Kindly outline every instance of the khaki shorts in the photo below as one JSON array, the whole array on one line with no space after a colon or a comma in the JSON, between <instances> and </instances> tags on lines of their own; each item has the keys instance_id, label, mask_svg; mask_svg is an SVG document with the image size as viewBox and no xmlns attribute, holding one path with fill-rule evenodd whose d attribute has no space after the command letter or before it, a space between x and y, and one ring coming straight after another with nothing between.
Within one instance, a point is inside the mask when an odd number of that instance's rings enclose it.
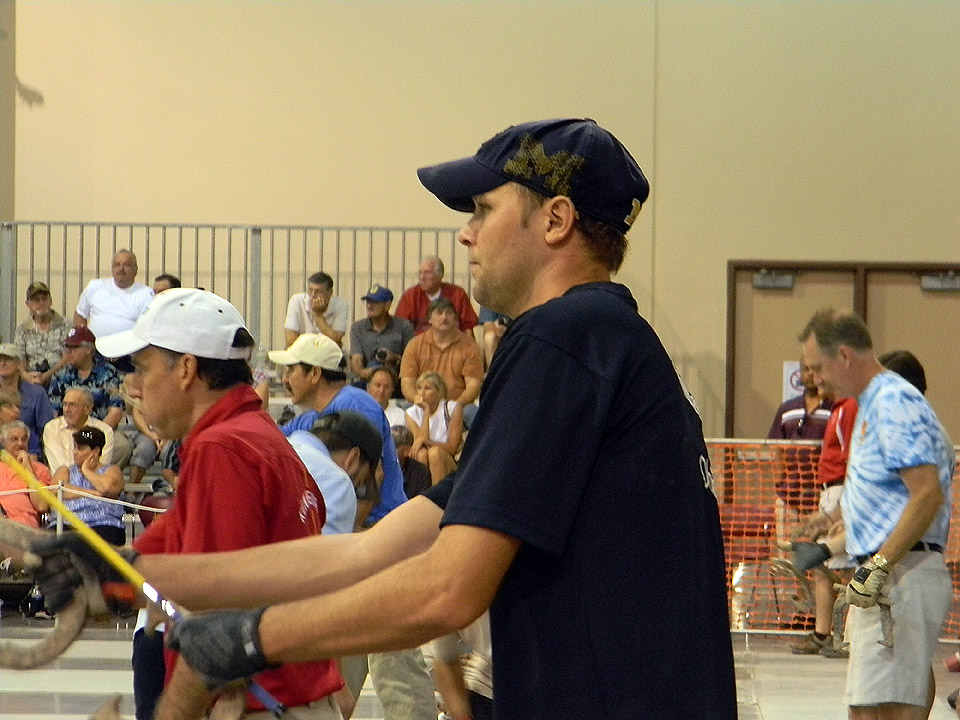
<instances>
[{"instance_id":1,"label":"khaki shorts","mask_svg":"<svg viewBox=\"0 0 960 720\"><path fill-rule=\"evenodd\" d=\"M884 587L891 600L891 610L894 622L894 648L886 648L877 642L882 638L879 607L864 609L851 606L848 614L845 638L850 644L845 701L848 706L872 706L884 703L899 703L923 707L927 705L932 661L942 626L952 599L951 581L942 553L930 551L909 552L894 568Z\"/></svg>"},{"instance_id":2,"label":"khaki shorts","mask_svg":"<svg viewBox=\"0 0 960 720\"><path fill-rule=\"evenodd\" d=\"M819 505L820 511L833 516L839 508L841 499L843 494L843 484L828 487L821 490ZM827 568L836 570L853 568L857 567L856 561L848 554L844 552L835 555L826 560L824 564Z\"/></svg>"},{"instance_id":3,"label":"khaki shorts","mask_svg":"<svg viewBox=\"0 0 960 720\"><path fill-rule=\"evenodd\" d=\"M328 696L319 699L307 705L288 708L287 712L283 716L284 720L342 720L342 716L337 705L332 696ZM258 712L249 712L243 715L244 720L276 720L275 716L266 710Z\"/></svg>"}]
</instances>

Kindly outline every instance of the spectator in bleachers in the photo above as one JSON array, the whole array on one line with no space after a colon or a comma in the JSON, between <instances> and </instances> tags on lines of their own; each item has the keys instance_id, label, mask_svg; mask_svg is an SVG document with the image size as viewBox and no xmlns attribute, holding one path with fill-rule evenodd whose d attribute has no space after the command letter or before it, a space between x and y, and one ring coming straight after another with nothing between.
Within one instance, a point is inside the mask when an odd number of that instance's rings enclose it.
<instances>
[{"instance_id":1,"label":"spectator in bleachers","mask_svg":"<svg viewBox=\"0 0 960 720\"><path fill-rule=\"evenodd\" d=\"M371 421L380 432L384 443L381 455L382 481L379 490L379 499L369 513L367 524L375 523L407 500L403 487L403 479L389 426L383 411L375 400L365 391L347 384L343 351L335 342L324 335L310 333L299 336L286 350L268 352L269 360L284 368L282 378L293 403L299 407L311 407L280 427L288 438L297 430L310 430L319 417L344 410L357 411ZM398 652L378 653L363 657L356 656L344 660L344 675L354 694L358 693L369 670L386 717L433 717L426 711L436 712L432 686L420 650L415 648Z\"/></svg>"},{"instance_id":2,"label":"spectator in bleachers","mask_svg":"<svg viewBox=\"0 0 960 720\"><path fill-rule=\"evenodd\" d=\"M425 372L417 378L414 404L407 411L406 425L413 434L414 440L410 455L430 468L432 484L437 483L456 469L455 457L459 450L463 439L463 408L457 401L447 400L446 385L442 376L435 372Z\"/></svg>"},{"instance_id":3,"label":"spectator in bleachers","mask_svg":"<svg viewBox=\"0 0 960 720\"><path fill-rule=\"evenodd\" d=\"M397 373L404 349L414 336L413 327L408 320L390 315L389 310L394 297L392 291L379 285L373 285L362 298L366 306L366 318L359 320L352 325L350 331L350 371L364 382L369 381L373 374L378 368L387 366Z\"/></svg>"},{"instance_id":4,"label":"spectator in bleachers","mask_svg":"<svg viewBox=\"0 0 960 720\"><path fill-rule=\"evenodd\" d=\"M73 462L74 439L73 434L85 426L96 428L105 434L105 444L101 452L101 458L104 463L110 463L113 456L114 438L113 428L91 415L93 408L93 399L89 389L76 387L68 389L64 394L62 405L63 414L50 420L43 428L43 445L47 463L52 472Z\"/></svg>"},{"instance_id":5,"label":"spectator in bleachers","mask_svg":"<svg viewBox=\"0 0 960 720\"><path fill-rule=\"evenodd\" d=\"M391 431L397 451L398 459L404 478L404 491L409 500L427 490L432 486L431 474L428 467L409 455L414 441L413 434L405 425L391 425Z\"/></svg>"},{"instance_id":6,"label":"spectator in bleachers","mask_svg":"<svg viewBox=\"0 0 960 720\"><path fill-rule=\"evenodd\" d=\"M0 463L0 492L19 490L26 491L22 493L0 496L0 508L8 518L34 528L39 528L38 514L48 511L48 504L37 492L26 492L27 485L6 463ZM25 468L32 471L33 475L45 486L51 485L51 475L49 469L28 452L30 430L22 421L14 420L0 425L0 445Z\"/></svg>"},{"instance_id":7,"label":"spectator in bleachers","mask_svg":"<svg viewBox=\"0 0 960 720\"><path fill-rule=\"evenodd\" d=\"M383 478L380 501L370 513L371 520L376 521L406 500L402 487L402 478L386 417L377 402L366 392L346 383L343 352L331 339L323 335L308 333L301 336L284 351L272 351L267 355L271 361L283 367L282 379L294 406L309 408L280 427L286 437L298 430L309 430L320 415L343 410L353 410L361 413L380 430L384 445L382 455Z\"/></svg>"},{"instance_id":8,"label":"spectator in bleachers","mask_svg":"<svg viewBox=\"0 0 960 720\"><path fill-rule=\"evenodd\" d=\"M479 322L482 326L482 340L485 364L485 368L489 368L494 353L509 324L510 320L507 316L493 311L485 307L481 307L479 315Z\"/></svg>"},{"instance_id":9,"label":"spectator in bleachers","mask_svg":"<svg viewBox=\"0 0 960 720\"><path fill-rule=\"evenodd\" d=\"M442 376L446 384L450 398L463 406L473 403L478 396L483 379L483 359L479 347L471 335L459 331L457 311L452 302L444 296L431 302L429 308L429 329L412 340L404 351L400 371L402 395L410 402L415 402L417 379L426 371L436 372Z\"/></svg>"},{"instance_id":10,"label":"spectator in bleachers","mask_svg":"<svg viewBox=\"0 0 960 720\"><path fill-rule=\"evenodd\" d=\"M19 348L21 356L21 373L24 379L43 386L47 385L52 375L61 368L64 362L63 355L65 339L70 330L70 326L62 316L52 309L52 300L48 285L37 280L28 286L26 296L26 304L30 312L30 317L23 321L15 331L14 342Z\"/></svg>"},{"instance_id":11,"label":"spectator in bleachers","mask_svg":"<svg viewBox=\"0 0 960 720\"><path fill-rule=\"evenodd\" d=\"M102 455L106 442L106 436L99 428L84 426L72 434L74 445L72 464L59 467L53 474L53 482L63 487L66 506L82 521L104 539L115 545L122 546L127 541L123 520L124 507L120 504L104 502L96 497L112 499L118 498L123 489L123 474L118 466L102 462ZM47 527L55 527L56 523L52 516Z\"/></svg>"},{"instance_id":12,"label":"spectator in bleachers","mask_svg":"<svg viewBox=\"0 0 960 720\"><path fill-rule=\"evenodd\" d=\"M104 361L94 349L95 337L88 327L79 327L72 329L66 340L65 366L51 378L48 390L51 404L56 413L61 413L65 392L71 388L84 388L89 392L93 402L90 416L102 421L115 432L124 415L124 403L120 393L120 376L116 367ZM113 450L109 460L121 467L126 467L133 449L131 442L125 435L114 433Z\"/></svg>"},{"instance_id":13,"label":"spectator in bleachers","mask_svg":"<svg viewBox=\"0 0 960 720\"><path fill-rule=\"evenodd\" d=\"M112 278L101 278L90 281L80 296L74 316L74 326L88 326L95 337L131 329L142 312L154 295L152 289L135 280L138 270L137 258L130 250L122 249L113 256L111 267ZM129 358L114 358L109 361L123 372L133 371Z\"/></svg>"},{"instance_id":14,"label":"spectator in bleachers","mask_svg":"<svg viewBox=\"0 0 960 720\"><path fill-rule=\"evenodd\" d=\"M288 348L301 334L310 333L321 334L333 339L339 346L347 330L349 319L349 307L346 301L333 295L334 283L331 276L321 271L311 274L307 280L307 291L295 294L289 300L284 327L286 344Z\"/></svg>"},{"instance_id":15,"label":"spectator in bleachers","mask_svg":"<svg viewBox=\"0 0 960 720\"><path fill-rule=\"evenodd\" d=\"M477 325L478 319L466 291L458 285L441 282L444 275L444 265L437 256L423 258L419 267L419 283L403 292L397 305L396 316L411 321L416 335L424 332L430 327L429 316L431 303L441 297L448 299L453 305L458 315L459 329L466 332Z\"/></svg>"},{"instance_id":16,"label":"spectator in bleachers","mask_svg":"<svg viewBox=\"0 0 960 720\"><path fill-rule=\"evenodd\" d=\"M816 509L819 492L816 477L816 449L804 447L787 447L781 449L783 472L776 484L776 513L777 541L788 542L792 530L798 526L802 516ZM766 437L772 440L822 440L833 405L832 399L822 393L815 383L810 368L800 359L801 382L805 391L800 395L784 402L778 409ZM798 619L795 624L805 626L806 622Z\"/></svg>"},{"instance_id":17,"label":"spectator in bleachers","mask_svg":"<svg viewBox=\"0 0 960 720\"><path fill-rule=\"evenodd\" d=\"M11 399L15 397L13 393L19 394L19 419L23 421L31 431L29 449L30 453L40 457L41 451L41 437L45 424L55 417L55 412L43 387L34 383L25 381L21 376L21 359L19 346L12 343L2 343L0 347L0 391L10 394Z\"/></svg>"},{"instance_id":18,"label":"spectator in bleachers","mask_svg":"<svg viewBox=\"0 0 960 720\"><path fill-rule=\"evenodd\" d=\"M129 474L129 483L141 483L147 470L155 462L162 440L154 429L149 426L140 409L138 399L131 396L129 385L132 381L132 375L128 374L121 383L121 397L124 402L124 413L118 426L115 431L115 437L122 434L131 445L131 454L127 466Z\"/></svg>"},{"instance_id":19,"label":"spectator in bleachers","mask_svg":"<svg viewBox=\"0 0 960 720\"><path fill-rule=\"evenodd\" d=\"M157 295L167 290L181 287L181 280L176 276L168 273L164 273L154 277L153 288L154 295Z\"/></svg>"},{"instance_id":20,"label":"spectator in bleachers","mask_svg":"<svg viewBox=\"0 0 960 720\"><path fill-rule=\"evenodd\" d=\"M0 424L3 424L19 420L21 399L20 393L15 390L4 390L0 392Z\"/></svg>"},{"instance_id":21,"label":"spectator in bleachers","mask_svg":"<svg viewBox=\"0 0 960 720\"><path fill-rule=\"evenodd\" d=\"M390 426L405 424L405 411L397 405L393 395L398 384L397 374L390 368L384 367L375 370L366 385L366 390L377 402L383 410Z\"/></svg>"}]
</instances>

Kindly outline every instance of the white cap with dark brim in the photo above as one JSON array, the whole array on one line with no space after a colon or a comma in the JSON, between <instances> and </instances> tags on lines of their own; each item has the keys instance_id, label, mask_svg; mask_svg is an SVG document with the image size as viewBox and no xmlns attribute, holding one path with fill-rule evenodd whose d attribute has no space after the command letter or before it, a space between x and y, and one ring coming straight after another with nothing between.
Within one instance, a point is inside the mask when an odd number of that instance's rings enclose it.
<instances>
[{"instance_id":1,"label":"white cap with dark brim","mask_svg":"<svg viewBox=\"0 0 960 720\"><path fill-rule=\"evenodd\" d=\"M213 359L249 359L251 347L233 347L237 330L246 327L243 318L234 306L226 300L208 291L192 288L176 288L164 292L154 297L145 309L132 329L98 338L96 342L97 350L106 357L120 357L134 353L151 345L173 351Z\"/></svg>"}]
</instances>

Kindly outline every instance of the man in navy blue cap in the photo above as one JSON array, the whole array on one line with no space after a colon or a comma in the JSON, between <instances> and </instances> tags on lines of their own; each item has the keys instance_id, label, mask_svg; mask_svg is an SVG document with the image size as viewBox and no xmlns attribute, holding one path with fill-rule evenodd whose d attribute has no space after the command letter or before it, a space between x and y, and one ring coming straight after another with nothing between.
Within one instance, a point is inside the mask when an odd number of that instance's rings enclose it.
<instances>
[{"instance_id":1,"label":"man in navy blue cap","mask_svg":"<svg viewBox=\"0 0 960 720\"><path fill-rule=\"evenodd\" d=\"M554 120L511 127L483 145L474 157L420 169L420 180L446 205L472 214L458 238L467 248L477 301L512 318L484 382L482 402L462 453L458 472L386 516L375 528L358 536L307 541L213 558L187 572L156 557L138 567L189 607L214 594L223 606L246 607L304 597L295 604L194 616L174 627L172 640L209 689L272 664L412 645L468 625L489 607L494 655L494 718L734 719L737 713L722 541L713 483L699 417L656 334L641 317L627 287L610 282L627 248L626 236L650 190L638 165L616 138L591 120ZM198 708L186 677L167 697L163 717L187 717Z\"/></svg>"},{"instance_id":2,"label":"man in navy blue cap","mask_svg":"<svg viewBox=\"0 0 960 720\"><path fill-rule=\"evenodd\" d=\"M397 372L404 348L414 335L413 326L408 320L390 315L390 309L394 296L390 289L375 283L362 298L366 306L366 318L354 322L350 330L350 371L362 381L364 386L378 368L388 366Z\"/></svg>"}]
</instances>

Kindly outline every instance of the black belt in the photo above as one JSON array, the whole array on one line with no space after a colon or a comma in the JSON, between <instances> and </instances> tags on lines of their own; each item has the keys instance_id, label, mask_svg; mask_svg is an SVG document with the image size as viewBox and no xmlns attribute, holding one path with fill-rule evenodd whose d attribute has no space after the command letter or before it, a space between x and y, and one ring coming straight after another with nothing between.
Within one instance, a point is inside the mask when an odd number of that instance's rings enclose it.
<instances>
[{"instance_id":1,"label":"black belt","mask_svg":"<svg viewBox=\"0 0 960 720\"><path fill-rule=\"evenodd\" d=\"M929 551L934 552L943 553L944 547L938 544L920 541L910 548L909 552ZM856 556L856 560L858 564L862 564L876 553L872 553L867 555Z\"/></svg>"},{"instance_id":2,"label":"black belt","mask_svg":"<svg viewBox=\"0 0 960 720\"><path fill-rule=\"evenodd\" d=\"M821 490L825 490L830 487L841 485L844 483L844 477L836 480L829 482L821 484Z\"/></svg>"}]
</instances>

